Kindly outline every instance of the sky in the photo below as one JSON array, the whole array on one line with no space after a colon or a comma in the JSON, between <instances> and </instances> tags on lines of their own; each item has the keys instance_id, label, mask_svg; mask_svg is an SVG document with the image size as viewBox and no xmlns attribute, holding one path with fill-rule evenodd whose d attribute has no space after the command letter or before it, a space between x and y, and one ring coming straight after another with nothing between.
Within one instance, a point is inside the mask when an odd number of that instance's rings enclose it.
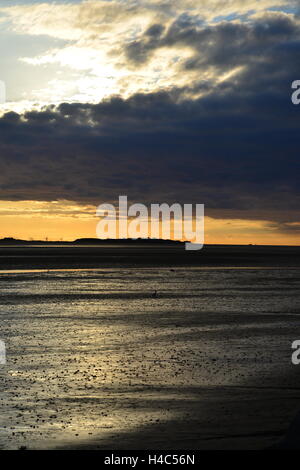
<instances>
[{"instance_id":1,"label":"sky","mask_svg":"<svg viewBox=\"0 0 300 470\"><path fill-rule=\"evenodd\" d=\"M134 0L32 1L0 0L0 79L6 83L6 102L0 105L0 237L10 236L26 239L68 240L96 236L96 208L100 203L117 201L120 195L127 195L130 202L146 203L197 203L205 205L206 222L205 243L279 244L300 245L299 127L300 107L291 102L292 82L300 78L300 22L298 1L274 0Z\"/></svg>"}]
</instances>

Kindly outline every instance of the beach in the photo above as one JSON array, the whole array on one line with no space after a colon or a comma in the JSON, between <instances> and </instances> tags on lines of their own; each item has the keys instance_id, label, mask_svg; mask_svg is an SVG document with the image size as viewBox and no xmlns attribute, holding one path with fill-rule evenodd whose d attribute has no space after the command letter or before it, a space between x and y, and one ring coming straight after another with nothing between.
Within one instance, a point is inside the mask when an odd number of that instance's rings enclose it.
<instances>
[{"instance_id":1,"label":"beach","mask_svg":"<svg viewBox=\"0 0 300 470\"><path fill-rule=\"evenodd\" d=\"M299 338L300 314L300 271L295 257L287 266L177 266L122 266L85 268L59 267L39 270L36 263L34 271L23 265L14 271L3 268L0 274L1 331L0 339L5 341L7 349L7 364L0 367L1 400L0 449L214 449L264 449L282 441L292 420L300 409L299 386L299 368L291 363L291 343Z\"/></svg>"}]
</instances>

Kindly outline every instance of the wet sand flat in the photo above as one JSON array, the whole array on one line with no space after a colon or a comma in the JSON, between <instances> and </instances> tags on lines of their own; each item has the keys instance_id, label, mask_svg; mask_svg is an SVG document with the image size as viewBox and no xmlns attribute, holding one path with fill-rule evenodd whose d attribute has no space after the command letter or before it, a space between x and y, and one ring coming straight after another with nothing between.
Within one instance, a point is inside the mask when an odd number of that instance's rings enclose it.
<instances>
[{"instance_id":1,"label":"wet sand flat","mask_svg":"<svg viewBox=\"0 0 300 470\"><path fill-rule=\"evenodd\" d=\"M296 268L171 268L127 268L94 270L0 273L1 337L7 344L7 366L0 366L1 403L0 444L1 449L31 448L179 449L265 448L277 442L285 434L291 420L300 408L298 368L291 364L291 343L299 337L300 316L300 270Z\"/></svg>"}]
</instances>

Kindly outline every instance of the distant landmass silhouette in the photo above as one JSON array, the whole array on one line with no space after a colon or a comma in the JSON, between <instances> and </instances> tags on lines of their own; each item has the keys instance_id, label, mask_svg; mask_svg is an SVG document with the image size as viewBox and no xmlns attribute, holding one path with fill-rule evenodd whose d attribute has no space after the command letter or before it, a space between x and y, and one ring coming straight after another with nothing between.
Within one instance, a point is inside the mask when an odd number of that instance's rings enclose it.
<instances>
[{"instance_id":1,"label":"distant landmass silhouette","mask_svg":"<svg viewBox=\"0 0 300 470\"><path fill-rule=\"evenodd\" d=\"M12 237L6 237L0 240L0 245L23 245L27 244L32 245L32 244L53 245L53 244L58 245L72 245L76 244L81 245L109 245L114 244L118 245L122 244L127 245L135 245L140 244L144 246L148 244L163 245L180 246L185 244L181 241L162 239L143 238L135 239L108 239L86 238L80 238L73 241L60 241L38 240L28 240L16 239Z\"/></svg>"},{"instance_id":2,"label":"distant landmass silhouette","mask_svg":"<svg viewBox=\"0 0 300 470\"><path fill-rule=\"evenodd\" d=\"M202 250L196 251L186 251L184 242L158 239L111 239L103 240L91 238L83 238L72 241L50 241L22 240L9 237L0 240L0 269L37 269L76 268L90 268L109 267L122 268L130 266L150 267L194 266L218 266L244 266L287 266L291 267L300 266L300 247L286 246L232 245L211 245L205 244Z\"/></svg>"}]
</instances>

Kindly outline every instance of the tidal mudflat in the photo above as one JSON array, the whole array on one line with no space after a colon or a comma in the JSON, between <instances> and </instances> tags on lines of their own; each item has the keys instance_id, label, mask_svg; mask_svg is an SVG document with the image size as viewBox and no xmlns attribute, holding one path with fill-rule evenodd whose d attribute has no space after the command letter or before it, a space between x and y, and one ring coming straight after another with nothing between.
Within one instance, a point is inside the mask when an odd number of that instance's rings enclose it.
<instances>
[{"instance_id":1,"label":"tidal mudflat","mask_svg":"<svg viewBox=\"0 0 300 470\"><path fill-rule=\"evenodd\" d=\"M291 343L300 337L300 270L296 267L238 267L138 267L81 270L64 270L0 272L0 297L1 339L5 341L7 349L7 364L0 367L0 449L17 449L23 446L30 449L80 448L105 449L213 449L266 448L279 441L284 436L293 417L300 409L300 368L291 364Z\"/></svg>"}]
</instances>

